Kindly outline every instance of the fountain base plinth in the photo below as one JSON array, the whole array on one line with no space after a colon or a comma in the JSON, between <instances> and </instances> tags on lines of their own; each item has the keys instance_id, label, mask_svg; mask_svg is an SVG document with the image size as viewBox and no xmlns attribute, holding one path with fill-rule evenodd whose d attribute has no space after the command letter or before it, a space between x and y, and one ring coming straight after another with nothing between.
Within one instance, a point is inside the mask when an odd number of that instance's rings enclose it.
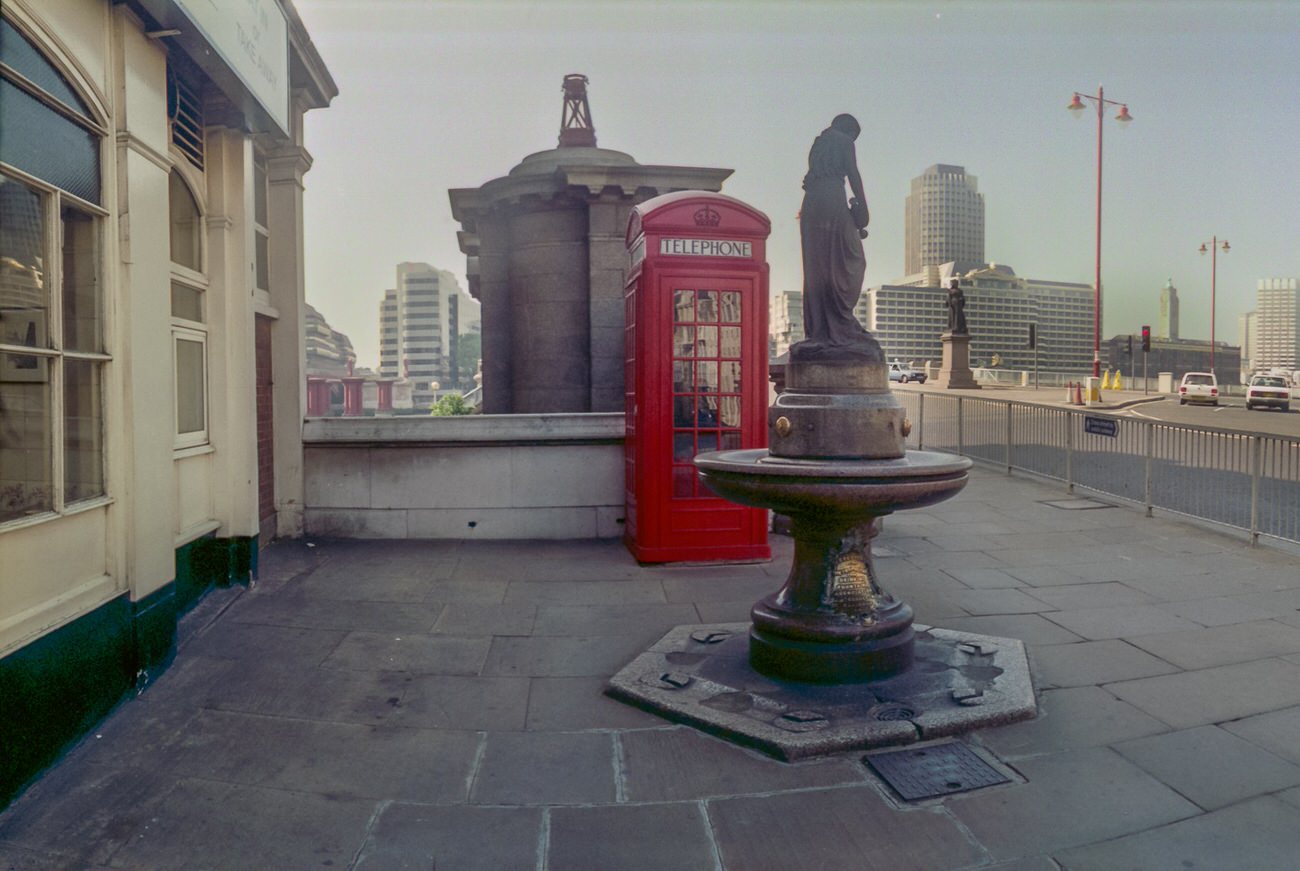
<instances>
[{"instance_id":1,"label":"fountain base plinth","mask_svg":"<svg viewBox=\"0 0 1300 871\"><path fill-rule=\"evenodd\" d=\"M853 642L827 643L798 640L766 633L753 626L749 634L749 662L760 674L789 680L825 684L861 683L891 677L911 667L914 657L914 639L909 611L906 627L895 634Z\"/></svg>"}]
</instances>

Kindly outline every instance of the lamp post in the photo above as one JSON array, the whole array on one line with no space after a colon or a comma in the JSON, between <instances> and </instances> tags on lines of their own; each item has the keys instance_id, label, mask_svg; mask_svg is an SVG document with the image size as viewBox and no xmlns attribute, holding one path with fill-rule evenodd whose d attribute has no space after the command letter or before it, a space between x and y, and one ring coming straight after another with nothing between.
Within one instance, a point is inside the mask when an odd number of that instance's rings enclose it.
<instances>
[{"instance_id":1,"label":"lamp post","mask_svg":"<svg viewBox=\"0 0 1300 871\"><path fill-rule=\"evenodd\" d=\"M1093 377L1100 377L1101 286L1101 253L1102 175L1103 117L1106 105L1120 106L1120 110L1115 117L1116 121L1127 122L1133 120L1125 104L1105 99L1103 88L1099 85L1096 97L1075 92L1071 101L1067 107L1076 117L1080 117L1085 107L1083 100L1095 102L1098 122L1097 135L1097 188L1095 282L1094 295L1094 344Z\"/></svg>"},{"instance_id":2,"label":"lamp post","mask_svg":"<svg viewBox=\"0 0 1300 871\"><path fill-rule=\"evenodd\" d=\"M1221 247L1217 235L1212 237L1210 243L1201 243L1199 251L1202 256L1208 252L1212 255L1211 316L1210 353L1210 369L1213 374L1215 370L1215 322L1217 271L1217 254L1220 249L1226 254L1230 251L1230 246L1227 240L1222 240Z\"/></svg>"}]
</instances>

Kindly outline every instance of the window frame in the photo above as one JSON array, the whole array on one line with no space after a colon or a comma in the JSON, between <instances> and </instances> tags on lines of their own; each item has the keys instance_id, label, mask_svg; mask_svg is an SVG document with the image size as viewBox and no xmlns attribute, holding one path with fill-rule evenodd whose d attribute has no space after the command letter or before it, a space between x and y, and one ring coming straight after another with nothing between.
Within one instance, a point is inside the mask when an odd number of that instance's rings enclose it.
<instances>
[{"instance_id":1,"label":"window frame","mask_svg":"<svg viewBox=\"0 0 1300 871\"><path fill-rule=\"evenodd\" d=\"M211 421L211 398L208 348L210 312L208 294L211 284L207 273L209 249L206 229L207 215L206 205L197 181L205 180L206 171L195 168L180 150L173 148L171 155L173 162L169 175L169 185L173 174L186 187L198 213L197 221L200 228L198 258L200 270L195 270L169 259L169 307L171 287L176 284L199 293L201 319L195 320L170 313L173 390L173 454L210 445ZM201 380L203 387L202 415L204 424L200 430L184 433L180 432L180 391L182 387L179 370L180 358L177 350L179 341L192 341L201 345ZM168 227L171 228L170 199Z\"/></svg>"}]
</instances>

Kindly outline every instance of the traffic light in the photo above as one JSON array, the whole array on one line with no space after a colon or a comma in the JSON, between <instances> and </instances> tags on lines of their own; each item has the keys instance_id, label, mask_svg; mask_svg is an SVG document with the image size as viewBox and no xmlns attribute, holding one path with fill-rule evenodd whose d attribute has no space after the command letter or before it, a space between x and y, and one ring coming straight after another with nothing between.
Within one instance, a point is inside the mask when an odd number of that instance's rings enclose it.
<instances>
[{"instance_id":1,"label":"traffic light","mask_svg":"<svg viewBox=\"0 0 1300 871\"><path fill-rule=\"evenodd\" d=\"M1036 323L1030 323L1028 326L1028 330L1027 349L1036 349Z\"/></svg>"},{"instance_id":2,"label":"traffic light","mask_svg":"<svg viewBox=\"0 0 1300 871\"><path fill-rule=\"evenodd\" d=\"M1131 357L1133 354L1134 347L1133 336L1130 334L1127 338L1127 355Z\"/></svg>"},{"instance_id":3,"label":"traffic light","mask_svg":"<svg viewBox=\"0 0 1300 871\"><path fill-rule=\"evenodd\" d=\"M1142 349L1144 353L1151 351L1151 344L1150 325L1143 325L1141 329L1142 343Z\"/></svg>"}]
</instances>

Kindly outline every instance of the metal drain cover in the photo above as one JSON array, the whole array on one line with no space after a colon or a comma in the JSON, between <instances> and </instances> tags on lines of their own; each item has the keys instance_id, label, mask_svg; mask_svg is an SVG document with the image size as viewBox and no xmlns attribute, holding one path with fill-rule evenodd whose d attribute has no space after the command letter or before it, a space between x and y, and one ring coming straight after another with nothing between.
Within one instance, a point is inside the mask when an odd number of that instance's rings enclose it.
<instances>
[{"instance_id":1,"label":"metal drain cover","mask_svg":"<svg viewBox=\"0 0 1300 871\"><path fill-rule=\"evenodd\" d=\"M962 743L953 742L903 750L870 754L863 760L906 801L914 801L973 790L1010 781Z\"/></svg>"},{"instance_id":2,"label":"metal drain cover","mask_svg":"<svg viewBox=\"0 0 1300 871\"><path fill-rule=\"evenodd\" d=\"M1051 507L1066 510L1090 510L1116 507L1114 505L1097 500L1086 498L1076 498L1078 499L1056 500L1045 500L1041 503Z\"/></svg>"}]
</instances>

